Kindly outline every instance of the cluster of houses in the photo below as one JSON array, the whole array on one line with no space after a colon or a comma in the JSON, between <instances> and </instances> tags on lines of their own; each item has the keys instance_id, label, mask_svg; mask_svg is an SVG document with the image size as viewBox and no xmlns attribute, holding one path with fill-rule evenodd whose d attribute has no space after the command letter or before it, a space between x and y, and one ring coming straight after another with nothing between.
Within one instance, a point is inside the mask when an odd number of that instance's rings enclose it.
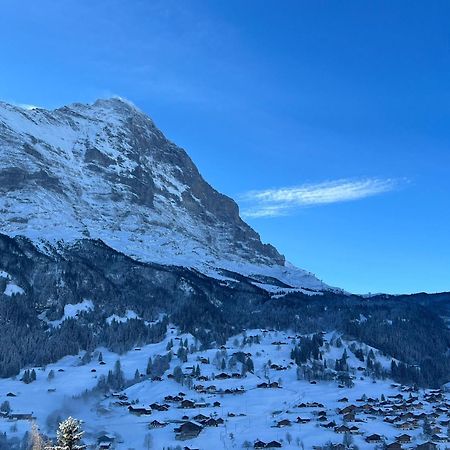
<instances>
[{"instance_id":1,"label":"cluster of houses","mask_svg":"<svg viewBox=\"0 0 450 450\"><path fill-rule=\"evenodd\" d=\"M186 394L182 391L175 395L168 395L164 397L164 403L154 402L147 407L133 405L125 394L121 393L116 393L112 394L117 400L113 403L118 406L127 406L129 412L136 415L143 416L151 415L153 411L163 412L167 411L172 407L180 409L195 409L211 407L211 406L216 408L221 406L220 401L214 401L211 405L210 403L198 402L185 398ZM149 423L149 428L163 428L172 423L180 425L174 429L176 440L185 440L197 437L205 427L216 427L224 423L224 419L217 417L210 417L200 413L190 418L186 415L181 416L181 420L161 421L155 419Z\"/></svg>"},{"instance_id":2,"label":"cluster of houses","mask_svg":"<svg viewBox=\"0 0 450 450\"><path fill-rule=\"evenodd\" d=\"M407 433L420 428L425 428L424 424L427 423L427 442L417 443L413 448L421 450L433 450L437 448L437 444L450 442L447 431L450 425L450 404L446 402L443 390L432 390L425 393L422 398L409 387L403 387L401 392L395 395L391 395L381 399L375 398L361 398L356 400L356 404L351 404L336 410L342 421L342 425L338 425L333 421L327 420L325 411L318 411L316 420L324 422L323 427L332 429L338 434L359 434L364 435L358 424L366 422L368 416L383 418L384 422L393 426L399 432L391 442L384 436L376 433L365 436L365 441L370 444L382 444L385 450L397 450L414 445L416 433ZM348 398L341 398L338 402L348 402ZM296 422L305 423L304 419L298 418ZM304 408L313 404L302 404ZM335 448L339 449L339 444L335 444ZM323 405L315 404L318 408ZM396 384L392 387L401 387ZM322 447L315 447L318 450Z\"/></svg>"},{"instance_id":3,"label":"cluster of houses","mask_svg":"<svg viewBox=\"0 0 450 450\"><path fill-rule=\"evenodd\" d=\"M404 388L402 393L390 396L386 399L379 401L376 399L368 399L361 407L362 412L368 415L375 415L383 417L383 421L398 429L399 433L396 437L394 442L387 444L387 448L391 450L402 448L402 446L413 442L413 435L407 432L423 428L428 428L426 431L430 442L419 444L419 448L436 448L436 443L445 443L450 442L447 431L450 424L449 416L450 410L450 404L446 402L443 391L439 390L432 390L425 393L422 397L412 392L412 388ZM376 440L377 436L372 435L366 438L367 442ZM385 441L384 437L380 437L382 441Z\"/></svg>"},{"instance_id":4,"label":"cluster of houses","mask_svg":"<svg viewBox=\"0 0 450 450\"><path fill-rule=\"evenodd\" d=\"M316 410L312 412L313 418L298 416L295 421L287 418L276 421L273 426L277 428L291 427L296 423L302 425L315 420L319 426L332 430L339 435L351 434L362 436L368 444L382 445L385 450L400 450L404 448L413 448L419 450L437 450L438 444L450 442L450 438L446 431L450 428L450 403L446 402L445 396L442 390L431 390L420 396L407 387L403 387L401 393L380 398L361 398L356 400L355 404L348 404L336 410L326 410L323 404L318 402L300 403L296 408L312 408ZM383 418L384 422L391 425L399 432L391 442L385 436L376 433L368 434L361 429L361 424L366 423L369 418L375 419L376 417ZM417 433L408 434L408 431L424 428L424 423L428 424L427 437L427 442L417 442ZM273 441L268 443L258 440L254 444L254 448L278 448L282 446L281 442ZM333 449L342 450L346 448L343 444L330 444ZM344 403L349 403L345 397L337 401ZM315 446L314 450L322 450L322 446ZM328 419L328 415L333 415L332 420ZM398 384L392 386L401 388ZM331 448L329 443L327 449Z\"/></svg>"},{"instance_id":5,"label":"cluster of houses","mask_svg":"<svg viewBox=\"0 0 450 450\"><path fill-rule=\"evenodd\" d=\"M297 404L295 408L306 409L298 415L274 421L273 427L278 429L307 424L313 422L319 427L335 433L342 442L342 436L349 435L358 436L358 442L365 441L367 445L381 446L388 450L399 450L405 448L423 450L436 450L439 444L450 442L447 432L450 427L450 403L446 403L446 399L443 390L429 390L420 394L412 388L392 384L392 388L398 389L398 393L374 398L364 396L351 402L345 396L337 401L343 406L336 409L327 409L324 404L317 402L306 402ZM209 408L220 408L222 403L212 398L209 403L190 400L183 391L173 395L166 395L162 401L145 406L134 404L122 393L113 394L116 405L126 407L131 414L142 416L149 416L156 412L165 412L171 410L199 410L206 408L205 414L199 411L181 413L175 418L163 420L161 414L147 424L150 429L164 428L172 425L176 440L184 441L198 437L206 427L218 427L224 424L226 419L219 417L216 410L210 414ZM207 396L239 395L247 392L243 387L230 387L230 383L225 383L226 387L220 388L221 380L237 380L245 377L245 373L223 371L215 375L195 374L194 366L186 366L185 370L192 369L193 374L189 375L193 382L189 386L194 392ZM268 442L258 439L251 444L256 449L283 448L283 440L272 440ZM253 386L257 389L281 389L281 382L260 380L261 382ZM263 367L276 371L284 371L292 368L294 363L270 363ZM377 421L382 421L394 429L395 433L378 434L381 430L376 428ZM345 450L344 444L327 444L326 449ZM201 364L210 364L210 359L198 355L197 362ZM278 340L270 343L275 346L286 346L287 342ZM428 425L425 442L420 441L423 435L424 422ZM314 450L322 450L322 446L314 446ZM109 448L107 442L103 442L104 448ZM229 418L237 415L228 413ZM373 419L373 426L367 426ZM220 350L228 350L223 345ZM167 378L175 378L170 373ZM269 438L278 438L278 434ZM244 354L251 358L251 353ZM363 372L364 367L357 367ZM185 450L193 450L184 446ZM231 383L234 386L241 383ZM369 428L374 432L368 433ZM316 384L314 380L310 382ZM420 433L415 430L420 429Z\"/></svg>"}]
</instances>

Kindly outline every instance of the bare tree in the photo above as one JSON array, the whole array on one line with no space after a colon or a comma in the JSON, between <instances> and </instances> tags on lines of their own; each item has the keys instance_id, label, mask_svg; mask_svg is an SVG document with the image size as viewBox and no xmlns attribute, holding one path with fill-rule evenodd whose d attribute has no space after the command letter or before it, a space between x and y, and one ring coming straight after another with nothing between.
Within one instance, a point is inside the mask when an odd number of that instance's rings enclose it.
<instances>
[{"instance_id":1,"label":"bare tree","mask_svg":"<svg viewBox=\"0 0 450 450\"><path fill-rule=\"evenodd\" d=\"M44 450L48 448L49 444L40 433L38 427L36 423L33 423L31 428L30 441L31 450Z\"/></svg>"},{"instance_id":2,"label":"bare tree","mask_svg":"<svg viewBox=\"0 0 450 450\"><path fill-rule=\"evenodd\" d=\"M286 440L287 440L290 445L292 441L292 439L293 439L291 434L288 431L286 434Z\"/></svg>"}]
</instances>

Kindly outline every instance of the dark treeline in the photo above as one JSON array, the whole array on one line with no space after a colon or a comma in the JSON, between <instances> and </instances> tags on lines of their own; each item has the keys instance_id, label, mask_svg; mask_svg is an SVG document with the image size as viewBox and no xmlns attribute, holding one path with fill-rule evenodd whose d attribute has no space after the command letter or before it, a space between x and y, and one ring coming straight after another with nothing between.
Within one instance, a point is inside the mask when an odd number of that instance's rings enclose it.
<instances>
[{"instance_id":1,"label":"dark treeline","mask_svg":"<svg viewBox=\"0 0 450 450\"><path fill-rule=\"evenodd\" d=\"M0 377L5 377L17 374L21 368L29 364L42 366L55 361L65 356L78 354L82 350L91 351L97 347L104 346L118 353L122 353L135 346L158 342L165 336L168 321L166 317L151 325L146 325L143 320L131 319L125 322L112 321L111 325L107 324L105 315L95 310L88 313L82 313L78 319L71 318L66 320L58 327L50 326L35 317L26 306L27 300L22 296L15 296L0 304L0 316L3 325L0 337Z\"/></svg>"},{"instance_id":2,"label":"dark treeline","mask_svg":"<svg viewBox=\"0 0 450 450\"><path fill-rule=\"evenodd\" d=\"M3 297L0 303L0 321L3 331L0 336L0 376L15 375L26 365L43 365L69 354L76 354L81 350L91 350L101 345L120 353L138 345L159 341L163 336L169 321L196 336L203 347L221 344L229 337L240 333L243 329L258 328L289 330L295 333L311 334L334 330L379 349L404 363L391 371L398 381L434 386L450 380L450 360L447 353L450 342L449 332L438 313L446 311L450 301L450 295L380 296L365 298L330 292L313 296L293 292L280 298L274 298L242 276L225 273L237 281L224 284L191 270L140 263L111 249L99 241L83 241L70 248L49 248L46 254L39 251L27 240L10 238L0 235L0 269L8 272L25 291L25 295ZM65 305L78 303L88 298L94 303L94 309L80 314L76 319L68 319L55 328L37 317L42 313L49 320L59 320L63 315ZM312 339L299 348L296 357L300 362L318 350L318 342ZM140 317L121 323L113 321L110 326L106 319L114 314L123 317L129 309ZM434 298L438 303L439 308L435 308Z\"/></svg>"}]
</instances>

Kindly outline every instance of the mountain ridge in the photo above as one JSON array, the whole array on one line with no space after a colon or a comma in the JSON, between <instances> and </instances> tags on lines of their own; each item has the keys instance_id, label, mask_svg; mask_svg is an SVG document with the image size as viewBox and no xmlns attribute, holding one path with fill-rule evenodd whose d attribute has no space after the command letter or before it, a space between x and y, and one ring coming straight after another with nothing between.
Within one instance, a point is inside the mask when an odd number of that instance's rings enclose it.
<instances>
[{"instance_id":1,"label":"mountain ridge","mask_svg":"<svg viewBox=\"0 0 450 450\"><path fill-rule=\"evenodd\" d=\"M38 108L29 110L0 101L0 214L0 231L11 236L23 235L45 247L45 241L54 244L59 241L69 243L83 238L100 239L113 248L142 261L191 267L211 276L220 277L223 269L248 275L259 275L264 286L265 277L277 279L293 288L305 288L322 291L330 288L310 273L286 263L285 258L272 245L262 243L259 234L240 218L238 205L230 198L218 192L205 181L185 150L168 140L149 117L130 102L120 98L99 99L93 104L76 103L52 110Z\"/></svg>"}]
</instances>

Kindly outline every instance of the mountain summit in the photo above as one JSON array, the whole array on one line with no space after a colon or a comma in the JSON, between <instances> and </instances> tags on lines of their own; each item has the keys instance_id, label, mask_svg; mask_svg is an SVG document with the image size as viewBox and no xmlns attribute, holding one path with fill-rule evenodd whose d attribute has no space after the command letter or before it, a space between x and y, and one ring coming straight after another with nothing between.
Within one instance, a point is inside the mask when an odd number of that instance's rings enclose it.
<instances>
[{"instance_id":1,"label":"mountain summit","mask_svg":"<svg viewBox=\"0 0 450 450\"><path fill-rule=\"evenodd\" d=\"M237 204L230 198L218 192L205 181L185 151L167 139L149 117L130 103L120 98L110 98L87 104L77 103L53 110L22 108L0 101L0 232L11 236L24 235L44 248L57 243L67 245L81 239L100 239L112 248L141 261L194 268L208 275L221 277L229 271L255 277L255 282L265 287L277 286L324 290L329 288L310 273L291 266L273 246L262 243L258 234L240 218Z\"/></svg>"}]
</instances>

